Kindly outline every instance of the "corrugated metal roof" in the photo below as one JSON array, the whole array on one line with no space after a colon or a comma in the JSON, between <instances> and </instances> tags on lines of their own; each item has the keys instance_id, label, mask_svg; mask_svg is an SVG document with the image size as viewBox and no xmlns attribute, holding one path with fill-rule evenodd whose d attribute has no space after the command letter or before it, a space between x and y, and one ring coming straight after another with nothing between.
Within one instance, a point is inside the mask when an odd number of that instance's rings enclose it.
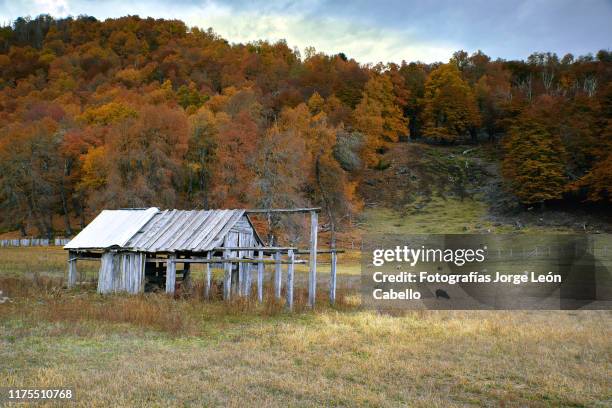
<instances>
[{"instance_id":1,"label":"corrugated metal roof","mask_svg":"<svg viewBox=\"0 0 612 408\"><path fill-rule=\"evenodd\" d=\"M139 230L159 212L158 208L153 207L145 209L104 210L74 238L63 248L66 249L98 249L107 248L115 246L123 247Z\"/></svg>"},{"instance_id":2,"label":"corrugated metal roof","mask_svg":"<svg viewBox=\"0 0 612 408\"><path fill-rule=\"evenodd\" d=\"M207 251L222 245L224 236L244 215L245 210L165 210L158 213L127 242L126 247L136 250L151 252L198 251Z\"/></svg>"}]
</instances>

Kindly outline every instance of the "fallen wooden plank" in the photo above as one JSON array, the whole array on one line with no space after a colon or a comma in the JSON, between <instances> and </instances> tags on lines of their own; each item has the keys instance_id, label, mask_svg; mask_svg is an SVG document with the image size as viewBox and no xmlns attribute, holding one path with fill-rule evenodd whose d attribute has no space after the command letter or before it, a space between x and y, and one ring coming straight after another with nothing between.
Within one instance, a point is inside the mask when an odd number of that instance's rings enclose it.
<instances>
[{"instance_id":1,"label":"fallen wooden plank","mask_svg":"<svg viewBox=\"0 0 612 408\"><path fill-rule=\"evenodd\" d=\"M276 251L274 252L282 251L295 250L298 248L294 247L217 247L213 249L216 251L232 250L230 251L259 251L261 250L270 252L271 251Z\"/></svg>"},{"instance_id":2,"label":"fallen wooden plank","mask_svg":"<svg viewBox=\"0 0 612 408\"><path fill-rule=\"evenodd\" d=\"M335 250L336 249L332 249L328 250L316 250L317 254L326 254L341 253L345 253L346 251L341 249ZM299 250L294 253L296 254L310 254L311 251L309 250Z\"/></svg>"},{"instance_id":3,"label":"fallen wooden plank","mask_svg":"<svg viewBox=\"0 0 612 408\"><path fill-rule=\"evenodd\" d=\"M316 212L320 212L322 208L318 207L311 208L304 208L282 209L277 208L275 209L253 209L245 210L245 213L249 214L266 213L295 213Z\"/></svg>"},{"instance_id":4,"label":"fallen wooden plank","mask_svg":"<svg viewBox=\"0 0 612 408\"><path fill-rule=\"evenodd\" d=\"M223 263L227 262L232 263L248 263L253 264L261 262L265 264L276 264L277 262L273 260L267 260L265 259L261 261L256 258L213 258L209 259L205 258L194 258L190 259L176 259L172 261L175 263L200 263L204 264L211 263ZM165 258L148 258L145 262L166 262L169 260ZM293 263L300 264L306 264L309 263L305 260L297 260ZM287 261L282 261L281 259L280 263L285 264L290 263Z\"/></svg>"}]
</instances>

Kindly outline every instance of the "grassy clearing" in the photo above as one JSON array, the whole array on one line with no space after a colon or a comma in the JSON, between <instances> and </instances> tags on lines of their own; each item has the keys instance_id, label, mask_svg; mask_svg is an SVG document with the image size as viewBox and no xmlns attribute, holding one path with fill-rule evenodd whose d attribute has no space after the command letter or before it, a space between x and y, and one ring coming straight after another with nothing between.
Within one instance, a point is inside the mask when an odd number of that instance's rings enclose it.
<instances>
[{"instance_id":1,"label":"grassy clearing","mask_svg":"<svg viewBox=\"0 0 612 408\"><path fill-rule=\"evenodd\" d=\"M281 304L267 301L263 306L240 300L227 305L220 301L204 302L198 297L173 299L159 294L136 296L99 296L88 286L70 292L61 288L59 278L43 274L24 278L13 272L0 278L0 288L10 295L11 301L0 305L0 383L9 386L75 386L79 406L184 406L188 405L263 406L467 406L608 406L612 398L612 342L612 312L411 312L392 316L360 310L357 298L349 287L350 275L340 279L340 305L336 308L328 308L323 290L316 311L304 309L305 293L302 286L297 292L298 313L286 314ZM1 264L7 269L18 258L0 250ZM21 255L37 258L39 249L22 249Z\"/></svg>"},{"instance_id":2,"label":"grassy clearing","mask_svg":"<svg viewBox=\"0 0 612 408\"><path fill-rule=\"evenodd\" d=\"M465 233L493 227L486 219L487 208L484 203L468 199L461 201L457 199L443 199L436 197L419 209L402 213L388 208L371 208L364 211L365 226L366 233L389 234L449 233Z\"/></svg>"},{"instance_id":3,"label":"grassy clearing","mask_svg":"<svg viewBox=\"0 0 612 408\"><path fill-rule=\"evenodd\" d=\"M467 405L514 406L602 406L610 399L610 315L605 313L494 313L436 312L414 313L393 317L368 312L327 310L290 316L283 314L265 316L255 313L230 313L220 305L194 305L178 302L172 315L188 315L199 324L198 335L178 334L158 327L139 326L129 322L102 322L85 318L75 321L45 319L35 313L26 318L18 315L3 316L0 352L0 380L4 384L18 386L54 386L67 383L75 386L79 395L78 406L120 406L154 404L164 406L206 405L248 406L316 406L463 406Z\"/></svg>"},{"instance_id":4,"label":"grassy clearing","mask_svg":"<svg viewBox=\"0 0 612 408\"><path fill-rule=\"evenodd\" d=\"M416 207L408 207L402 211L395 210L388 208L367 208L362 215L365 233L390 234L410 234L433 233L447 234L460 233L569 233L576 232L569 228L531 225L522 227L518 229L513 225L491 221L487 204L475 198L466 198L462 200L453 197L445 198L438 196L432 196L431 200L417 203Z\"/></svg>"},{"instance_id":5,"label":"grassy clearing","mask_svg":"<svg viewBox=\"0 0 612 408\"><path fill-rule=\"evenodd\" d=\"M66 251L59 247L52 246L48 247L9 247L0 249L0 276L23 276L32 277L35 275L41 275L49 277L57 277L62 276L66 273L68 256ZM97 275L97 271L99 267L99 261L79 261L79 272L85 273L84 277L92 278Z\"/></svg>"}]
</instances>

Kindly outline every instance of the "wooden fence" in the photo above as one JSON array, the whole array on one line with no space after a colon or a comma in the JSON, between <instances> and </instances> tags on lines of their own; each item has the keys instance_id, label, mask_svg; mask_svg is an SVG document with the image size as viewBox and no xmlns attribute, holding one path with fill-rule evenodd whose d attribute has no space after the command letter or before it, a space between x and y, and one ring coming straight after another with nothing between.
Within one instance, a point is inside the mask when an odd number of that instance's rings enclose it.
<instances>
[{"instance_id":1,"label":"wooden fence","mask_svg":"<svg viewBox=\"0 0 612 408\"><path fill-rule=\"evenodd\" d=\"M51 246L64 246L72 239L68 238L57 238L53 239L39 238L23 238L21 239L8 239L0 240L0 247L21 247L42 246L46 247Z\"/></svg>"},{"instance_id":2,"label":"wooden fence","mask_svg":"<svg viewBox=\"0 0 612 408\"><path fill-rule=\"evenodd\" d=\"M178 258L173 253L167 258L147 258L145 262L155 263L162 262L166 263L166 293L174 293L175 288L177 264L184 264L184 272L190 270L189 265L199 263L205 265L204 288L204 297L210 299L212 274L211 266L221 267L224 271L223 284L223 298L228 301L232 295L249 297L251 293L254 272L256 272L257 298L259 302L263 302L263 285L265 269L265 265L274 265L274 273L273 277L275 298L280 300L283 277L283 265L286 265L286 305L289 310L293 310L294 294L294 268L296 264L308 264L309 261L296 259L295 254L311 255L311 251L307 250L301 251L294 247L219 247L214 250L223 253L222 257L213 258L210 251L205 258ZM330 303L334 304L336 299L336 270L337 254L345 252L342 250L333 249L329 250L317 250L317 254L331 254L331 274L329 284ZM314 298L314 290L316 290L316 283L309 273L309 300ZM232 251L258 253L250 256L236 258L232 256ZM237 282L232 282L233 278L232 267L234 263L238 265ZM264 252L270 255L270 259L265 257ZM314 307L314 299L310 305ZM76 276L76 271L72 274Z\"/></svg>"}]
</instances>

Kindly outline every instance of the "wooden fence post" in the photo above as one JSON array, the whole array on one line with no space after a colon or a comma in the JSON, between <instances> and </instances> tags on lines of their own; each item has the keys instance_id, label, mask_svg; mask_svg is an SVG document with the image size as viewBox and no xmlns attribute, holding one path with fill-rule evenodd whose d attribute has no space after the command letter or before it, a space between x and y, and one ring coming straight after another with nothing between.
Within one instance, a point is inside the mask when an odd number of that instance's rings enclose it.
<instances>
[{"instance_id":1,"label":"wooden fence post","mask_svg":"<svg viewBox=\"0 0 612 408\"><path fill-rule=\"evenodd\" d=\"M331 264L330 287L330 302L332 305L335 304L336 296L336 272L337 254L334 249L333 251L332 249L331 258Z\"/></svg>"},{"instance_id":2,"label":"wooden fence post","mask_svg":"<svg viewBox=\"0 0 612 408\"><path fill-rule=\"evenodd\" d=\"M286 292L287 300L287 306L290 311L293 309L293 300L294 278L294 252L291 248L288 251L288 257L289 263L287 269L287 294Z\"/></svg>"},{"instance_id":3,"label":"wooden fence post","mask_svg":"<svg viewBox=\"0 0 612 408\"><path fill-rule=\"evenodd\" d=\"M206 300L210 299L211 283L211 272L210 263L205 263L205 277L204 296ZM211 253L210 250L207 254L207 259L211 259Z\"/></svg>"},{"instance_id":4,"label":"wooden fence post","mask_svg":"<svg viewBox=\"0 0 612 408\"><path fill-rule=\"evenodd\" d=\"M232 277L232 263L225 261L224 264L224 281L223 296L224 300L229 300L231 295ZM225 249L224 254L224 258L231 258L231 251Z\"/></svg>"},{"instance_id":5,"label":"wooden fence post","mask_svg":"<svg viewBox=\"0 0 612 408\"><path fill-rule=\"evenodd\" d=\"M238 296L242 296L243 289L244 283L244 269L242 265L242 263L238 262L238 282L236 286L236 291L237 289Z\"/></svg>"},{"instance_id":6,"label":"wooden fence post","mask_svg":"<svg viewBox=\"0 0 612 408\"><path fill-rule=\"evenodd\" d=\"M176 275L176 255L172 254L168 256L166 267L166 293L171 294L175 293Z\"/></svg>"},{"instance_id":7,"label":"wooden fence post","mask_svg":"<svg viewBox=\"0 0 612 408\"><path fill-rule=\"evenodd\" d=\"M274 254L274 258L276 262L275 265L275 273L274 277L275 277L274 285L275 293L275 298L280 300L281 296L282 278L281 260L281 256L280 251L276 251Z\"/></svg>"},{"instance_id":8,"label":"wooden fence post","mask_svg":"<svg viewBox=\"0 0 612 408\"><path fill-rule=\"evenodd\" d=\"M238 266L238 275L237 290L238 296L243 296L244 294L244 286L245 282L244 275L244 268L243 263L238 263L237 268ZM238 254L240 254L241 251L238 251ZM240 258L240 255L237 257Z\"/></svg>"},{"instance_id":9,"label":"wooden fence post","mask_svg":"<svg viewBox=\"0 0 612 408\"><path fill-rule=\"evenodd\" d=\"M250 263L246 263L245 266L245 289L244 294L247 298L249 297L251 293L252 279L252 273L253 265Z\"/></svg>"},{"instance_id":10,"label":"wooden fence post","mask_svg":"<svg viewBox=\"0 0 612 408\"><path fill-rule=\"evenodd\" d=\"M318 215L315 211L311 211L311 225L310 238L309 279L309 303L310 307L314 307L316 299L316 295L317 271L317 247L318 225Z\"/></svg>"},{"instance_id":11,"label":"wooden fence post","mask_svg":"<svg viewBox=\"0 0 612 408\"><path fill-rule=\"evenodd\" d=\"M257 282L258 300L260 303L263 302L263 290L264 268L265 266L263 262L264 254L262 250L258 251L258 258L260 261L257 266L258 270Z\"/></svg>"},{"instance_id":12,"label":"wooden fence post","mask_svg":"<svg viewBox=\"0 0 612 408\"><path fill-rule=\"evenodd\" d=\"M76 256L77 258L77 253L73 251L69 251L68 254L68 287L73 287L76 285L77 277L77 261Z\"/></svg>"}]
</instances>

